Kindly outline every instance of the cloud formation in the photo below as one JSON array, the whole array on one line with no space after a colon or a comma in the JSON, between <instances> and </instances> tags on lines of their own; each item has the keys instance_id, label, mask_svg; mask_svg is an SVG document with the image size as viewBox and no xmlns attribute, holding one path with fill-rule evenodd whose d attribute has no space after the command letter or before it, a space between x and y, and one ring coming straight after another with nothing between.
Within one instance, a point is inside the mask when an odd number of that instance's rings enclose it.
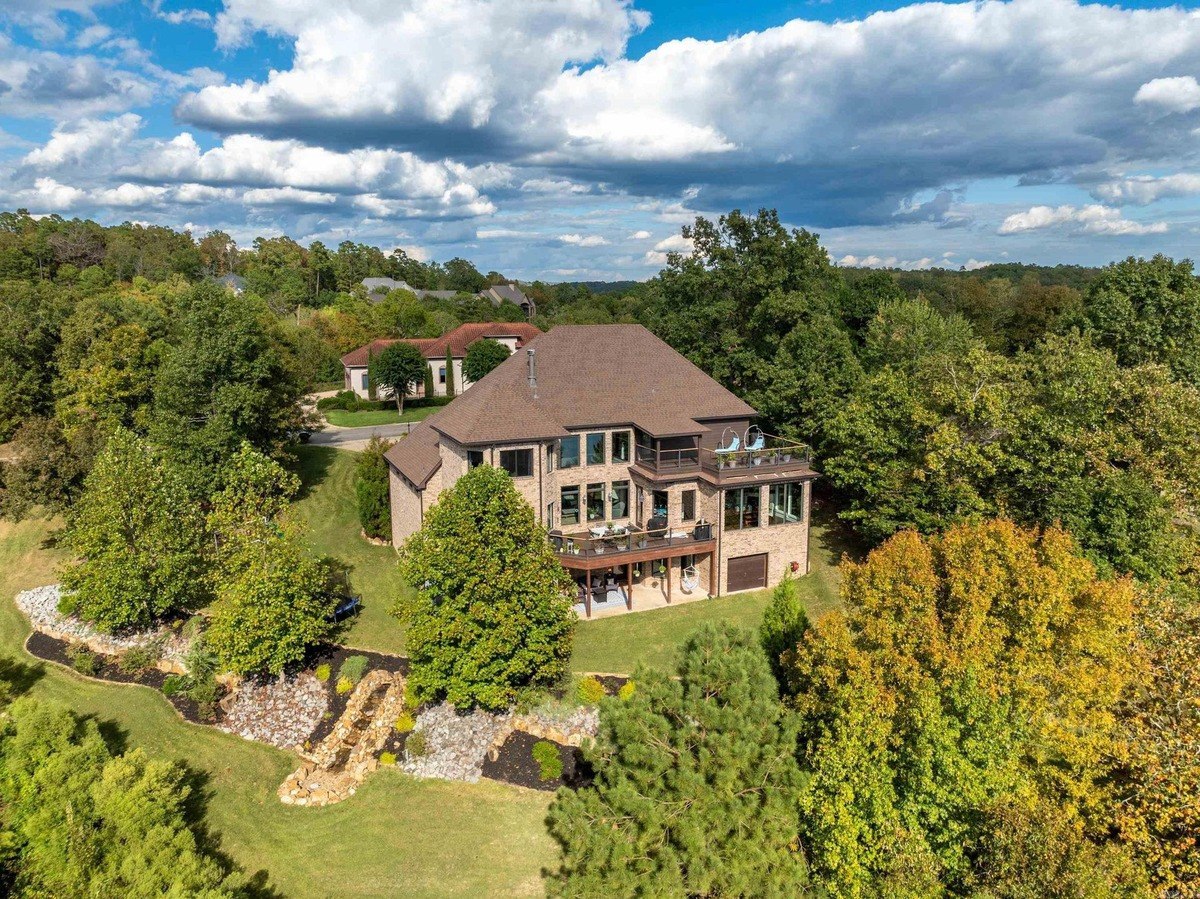
<instances>
[{"instance_id":1,"label":"cloud formation","mask_svg":"<svg viewBox=\"0 0 1200 899\"><path fill-rule=\"evenodd\" d=\"M1027 211L1006 216L998 230L999 235L1008 235L1051 228L1064 228L1090 235L1140 235L1165 233L1169 229L1166 222L1143 223L1123 218L1120 210L1096 204L1078 207L1070 205L1062 205L1055 208L1048 206L1034 206Z\"/></svg>"}]
</instances>

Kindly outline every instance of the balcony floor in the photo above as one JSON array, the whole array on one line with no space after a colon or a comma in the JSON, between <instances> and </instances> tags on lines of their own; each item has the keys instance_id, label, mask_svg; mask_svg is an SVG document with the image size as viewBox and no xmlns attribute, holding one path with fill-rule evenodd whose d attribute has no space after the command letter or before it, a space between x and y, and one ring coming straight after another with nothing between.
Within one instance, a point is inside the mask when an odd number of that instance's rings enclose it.
<instances>
[{"instance_id":1,"label":"balcony floor","mask_svg":"<svg viewBox=\"0 0 1200 899\"><path fill-rule=\"evenodd\" d=\"M593 620L678 605L708 599L707 589L700 587L690 593L684 592L677 578L672 582L672 596L669 605L666 598L666 590L661 579L658 587L653 587L646 583L634 584L632 592L633 601L631 610L626 607L626 587L623 583L618 590L609 590L607 602L601 603L593 599L591 619L587 619L584 604L578 601L573 607L582 620Z\"/></svg>"}]
</instances>

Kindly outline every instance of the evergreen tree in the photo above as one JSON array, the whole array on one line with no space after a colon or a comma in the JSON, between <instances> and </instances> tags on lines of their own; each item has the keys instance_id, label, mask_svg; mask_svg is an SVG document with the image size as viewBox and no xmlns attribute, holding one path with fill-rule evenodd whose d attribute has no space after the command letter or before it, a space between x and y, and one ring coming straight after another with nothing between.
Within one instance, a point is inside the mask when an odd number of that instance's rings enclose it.
<instances>
[{"instance_id":1,"label":"evergreen tree","mask_svg":"<svg viewBox=\"0 0 1200 899\"><path fill-rule=\"evenodd\" d=\"M751 634L726 626L707 626L684 642L672 675L642 668L635 675L637 689L629 699L604 699L598 739L585 755L595 771L595 782L580 791L561 790L551 807L547 825L562 851L562 861L549 887L553 896L680 896L779 897L805 894L805 868L797 837L795 799L801 784L795 757L795 723L782 706L767 662Z\"/></svg>"},{"instance_id":2,"label":"evergreen tree","mask_svg":"<svg viewBox=\"0 0 1200 899\"><path fill-rule=\"evenodd\" d=\"M452 352L449 343L446 347L445 363L446 369L446 397L453 398L456 394L456 390Z\"/></svg>"},{"instance_id":3,"label":"evergreen tree","mask_svg":"<svg viewBox=\"0 0 1200 899\"><path fill-rule=\"evenodd\" d=\"M573 583L562 567L532 511L503 470L484 465L470 470L428 510L421 528L401 548L401 572L406 582L418 588L399 602L396 612L407 625L406 643L411 665L408 681L421 701L446 699L461 709L476 706L495 710L510 707L526 689L552 686L565 675L570 657L574 616L570 608Z\"/></svg>"},{"instance_id":4,"label":"evergreen tree","mask_svg":"<svg viewBox=\"0 0 1200 899\"><path fill-rule=\"evenodd\" d=\"M356 467L355 489L359 519L365 534L369 537L386 540L391 540L391 513L389 489L389 472L385 454L394 444L379 437L373 437L360 457Z\"/></svg>"}]
</instances>

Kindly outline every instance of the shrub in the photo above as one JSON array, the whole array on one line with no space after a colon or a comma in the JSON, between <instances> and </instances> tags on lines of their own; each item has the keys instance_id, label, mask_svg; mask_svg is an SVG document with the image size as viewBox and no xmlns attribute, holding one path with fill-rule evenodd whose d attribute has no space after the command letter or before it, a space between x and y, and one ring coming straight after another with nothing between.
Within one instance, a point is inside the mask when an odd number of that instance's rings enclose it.
<instances>
[{"instance_id":1,"label":"shrub","mask_svg":"<svg viewBox=\"0 0 1200 899\"><path fill-rule=\"evenodd\" d=\"M627 701L634 695L636 688L633 680L629 680L622 685L619 689L617 695L622 701Z\"/></svg>"},{"instance_id":2,"label":"shrub","mask_svg":"<svg viewBox=\"0 0 1200 899\"><path fill-rule=\"evenodd\" d=\"M413 716L410 712L405 711L400 714L394 725L395 730L400 733L407 733L412 731L415 726L415 720Z\"/></svg>"},{"instance_id":3,"label":"shrub","mask_svg":"<svg viewBox=\"0 0 1200 899\"><path fill-rule=\"evenodd\" d=\"M186 696L197 705L197 715L204 720L210 721L215 718L217 701L220 695L220 689L214 677L210 676L203 679L190 678Z\"/></svg>"},{"instance_id":4,"label":"shrub","mask_svg":"<svg viewBox=\"0 0 1200 899\"><path fill-rule=\"evenodd\" d=\"M602 682L594 676L587 676L580 680L577 687L577 697L579 702L586 705L596 705L605 697L606 691Z\"/></svg>"},{"instance_id":5,"label":"shrub","mask_svg":"<svg viewBox=\"0 0 1200 899\"><path fill-rule=\"evenodd\" d=\"M379 757L379 761L382 766L395 766L397 759L394 753L384 751Z\"/></svg>"},{"instance_id":6,"label":"shrub","mask_svg":"<svg viewBox=\"0 0 1200 899\"><path fill-rule=\"evenodd\" d=\"M419 731L414 731L408 735L405 744L405 751L410 758L419 758L425 756L427 749L426 740L423 732Z\"/></svg>"},{"instance_id":7,"label":"shrub","mask_svg":"<svg viewBox=\"0 0 1200 899\"><path fill-rule=\"evenodd\" d=\"M154 668L161 657L161 648L153 643L149 645L133 647L120 654L117 658L117 667L123 674L141 674Z\"/></svg>"},{"instance_id":8,"label":"shrub","mask_svg":"<svg viewBox=\"0 0 1200 899\"><path fill-rule=\"evenodd\" d=\"M161 689L165 696L170 697L184 693L187 687L187 682L185 678L177 674L167 675Z\"/></svg>"},{"instance_id":9,"label":"shrub","mask_svg":"<svg viewBox=\"0 0 1200 899\"><path fill-rule=\"evenodd\" d=\"M339 680L349 680L352 685L357 684L365 674L369 665L369 661L366 656L358 655L353 655L346 658L339 671Z\"/></svg>"},{"instance_id":10,"label":"shrub","mask_svg":"<svg viewBox=\"0 0 1200 899\"><path fill-rule=\"evenodd\" d=\"M354 682L343 676L340 676L336 684L335 688L336 694L343 695L349 693L354 689Z\"/></svg>"},{"instance_id":11,"label":"shrub","mask_svg":"<svg viewBox=\"0 0 1200 899\"><path fill-rule=\"evenodd\" d=\"M315 676L318 681L325 684L331 676L331 666L327 663L320 663L315 670Z\"/></svg>"},{"instance_id":12,"label":"shrub","mask_svg":"<svg viewBox=\"0 0 1200 899\"><path fill-rule=\"evenodd\" d=\"M73 644L67 649L66 654L72 666L78 673L90 676L97 674L101 666L100 658L84 644Z\"/></svg>"},{"instance_id":13,"label":"shrub","mask_svg":"<svg viewBox=\"0 0 1200 899\"><path fill-rule=\"evenodd\" d=\"M542 781L550 781L561 778L563 773L563 765L558 745L545 739L536 743L532 750L532 757L539 767L539 776Z\"/></svg>"},{"instance_id":14,"label":"shrub","mask_svg":"<svg viewBox=\"0 0 1200 899\"><path fill-rule=\"evenodd\" d=\"M359 520L365 534L370 538L391 540L391 517L389 493L389 470L384 454L392 447L393 443L378 437L373 437L359 458L356 468L355 491Z\"/></svg>"}]
</instances>

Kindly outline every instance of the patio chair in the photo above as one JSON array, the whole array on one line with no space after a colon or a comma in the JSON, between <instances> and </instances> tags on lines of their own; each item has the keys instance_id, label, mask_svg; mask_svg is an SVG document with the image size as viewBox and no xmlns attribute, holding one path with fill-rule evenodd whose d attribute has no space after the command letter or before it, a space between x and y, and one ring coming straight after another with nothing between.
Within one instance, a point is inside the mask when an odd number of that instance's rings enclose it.
<instances>
[{"instance_id":1,"label":"patio chair","mask_svg":"<svg viewBox=\"0 0 1200 899\"><path fill-rule=\"evenodd\" d=\"M746 451L752 453L764 449L765 445L765 433L759 428L755 426L748 429L746 433Z\"/></svg>"},{"instance_id":2,"label":"patio chair","mask_svg":"<svg viewBox=\"0 0 1200 899\"><path fill-rule=\"evenodd\" d=\"M715 451L718 454L727 454L737 452L741 444L741 438L735 433L731 433L729 428L726 428L722 435L722 444L717 447Z\"/></svg>"},{"instance_id":3,"label":"patio chair","mask_svg":"<svg viewBox=\"0 0 1200 899\"><path fill-rule=\"evenodd\" d=\"M689 566L682 571L681 582L682 587L685 592L690 593L699 587L699 570L694 566Z\"/></svg>"}]
</instances>

